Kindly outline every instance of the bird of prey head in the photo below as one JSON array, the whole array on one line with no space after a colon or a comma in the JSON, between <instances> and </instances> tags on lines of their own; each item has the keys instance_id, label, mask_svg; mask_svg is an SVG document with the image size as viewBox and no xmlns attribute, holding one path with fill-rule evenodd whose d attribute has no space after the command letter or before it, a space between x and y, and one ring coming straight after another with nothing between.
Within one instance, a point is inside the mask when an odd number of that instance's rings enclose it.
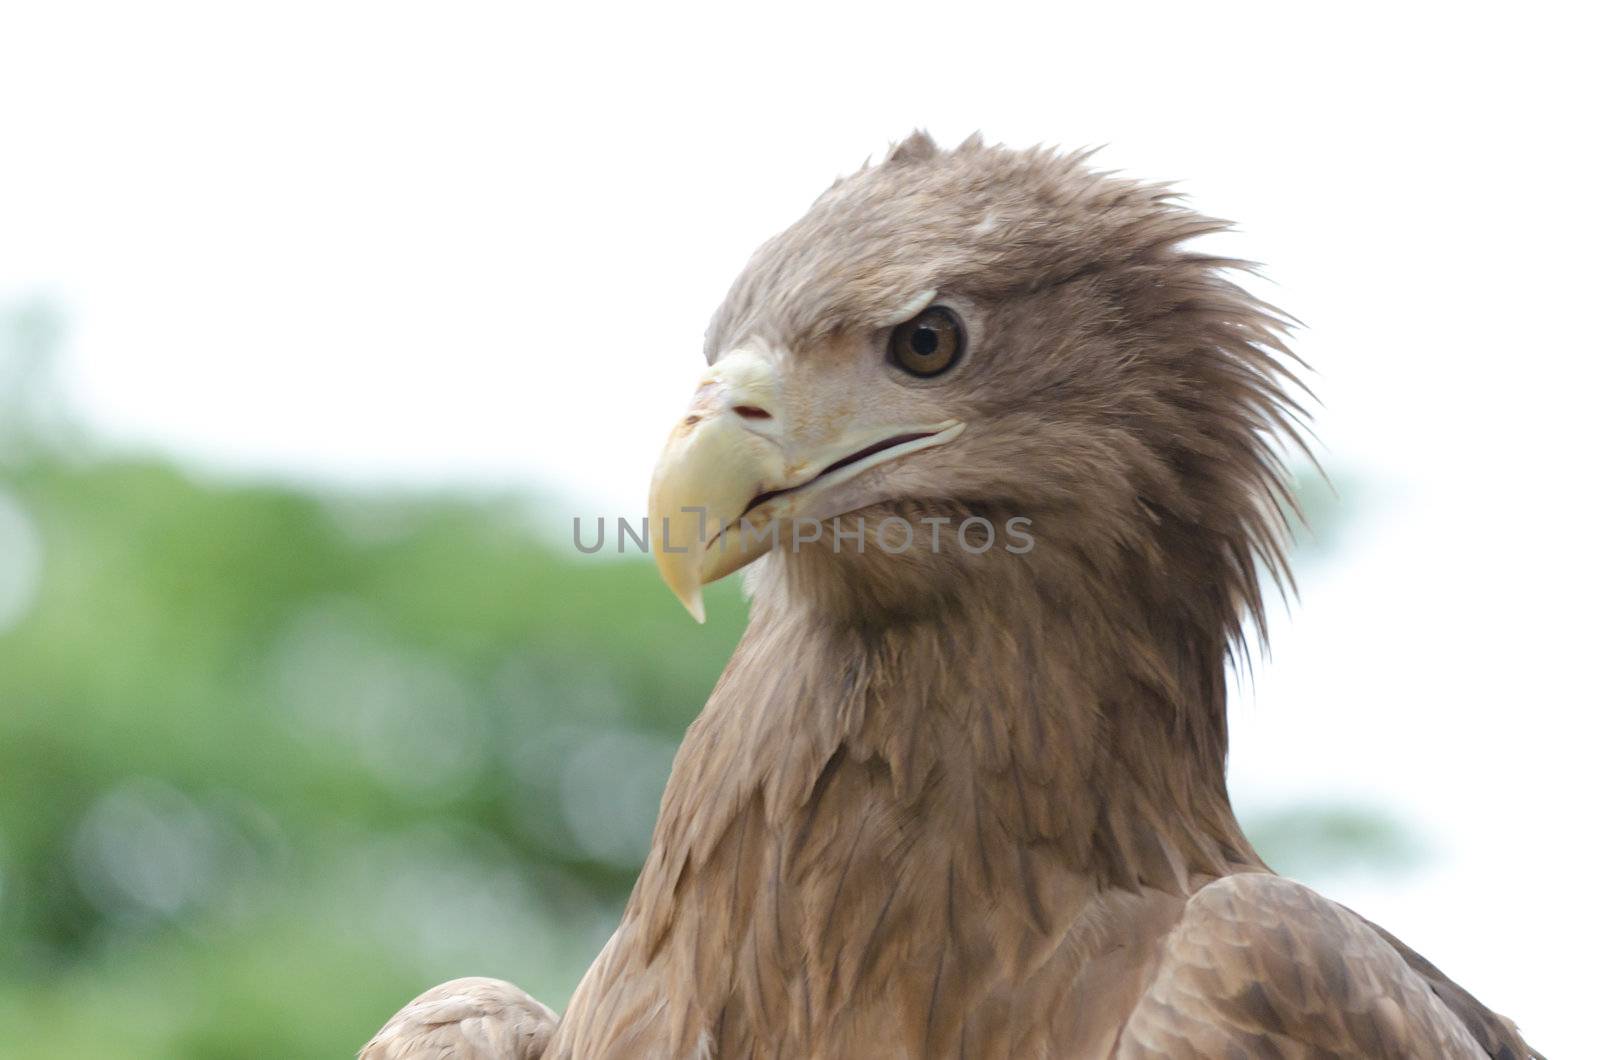
<instances>
[{"instance_id":1,"label":"bird of prey head","mask_svg":"<svg viewBox=\"0 0 1600 1060\"><path fill-rule=\"evenodd\" d=\"M760 247L711 323L704 346L710 367L660 461L651 496L657 559L666 581L699 617L700 586L772 551L755 589L856 622L882 622L982 604L1020 578L1121 606L1130 602L1227 638L1260 603L1256 564L1282 571L1277 534L1285 481L1272 436L1298 446L1280 339L1283 319L1221 274L1233 263L1186 247L1188 241L1226 226L1186 210L1169 189L1095 173L1083 153L1013 152L972 140L946 153L921 133L900 144L883 164L838 181L796 225Z\"/></svg>"},{"instance_id":2,"label":"bird of prey head","mask_svg":"<svg viewBox=\"0 0 1600 1060\"><path fill-rule=\"evenodd\" d=\"M1085 153L1017 152L971 140L948 152L916 133L879 164L836 182L800 221L760 247L713 318L704 344L710 367L661 456L651 494L655 556L667 582L699 618L701 585L766 555L750 581L757 610L806 611L852 628L947 627L946 616L1021 615L1036 598L1069 615L1055 639L1074 642L1072 670L1086 679L1154 686L1147 733L1183 764L1203 762L1194 786L1221 792L1225 746L1224 664L1248 617L1261 618L1260 570L1283 577L1282 505L1288 495L1279 445L1299 446L1281 316L1226 277L1239 263L1190 248L1189 241L1227 227L1187 209L1170 189L1091 170Z\"/></svg>"}]
</instances>

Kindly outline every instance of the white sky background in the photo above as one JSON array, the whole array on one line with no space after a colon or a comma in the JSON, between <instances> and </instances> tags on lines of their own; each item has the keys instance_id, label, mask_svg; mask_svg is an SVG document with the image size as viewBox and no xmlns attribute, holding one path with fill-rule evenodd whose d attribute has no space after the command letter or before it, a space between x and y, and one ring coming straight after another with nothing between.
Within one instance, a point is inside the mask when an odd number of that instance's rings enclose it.
<instances>
[{"instance_id":1,"label":"white sky background","mask_svg":"<svg viewBox=\"0 0 1600 1060\"><path fill-rule=\"evenodd\" d=\"M1094 5L727 8L693 15L674 5L540 12L535 5L79 5L10 3L0 15L0 301L45 294L69 313L68 395L105 436L166 449L208 468L329 481L538 487L564 499L545 515L558 531L574 513L638 514L656 449L698 369L703 325L754 245L799 215L830 181L918 125L953 143L975 129L1010 145L1107 143L1102 162L1151 179L1180 179L1200 209L1241 222L1226 249L1268 263L1267 297L1307 322L1297 346L1317 369L1325 459L1372 497L1335 562L1308 572L1302 603L1275 630L1275 654L1235 707L1234 786L1244 806L1339 795L1393 808L1428 838L1437 858L1412 877L1320 882L1432 958L1556 1055L1586 1048L1598 927L1584 910L1595 868L1594 499L1596 212L1594 33L1560 8L1521 3L1503 13L1335 6Z\"/></svg>"}]
</instances>

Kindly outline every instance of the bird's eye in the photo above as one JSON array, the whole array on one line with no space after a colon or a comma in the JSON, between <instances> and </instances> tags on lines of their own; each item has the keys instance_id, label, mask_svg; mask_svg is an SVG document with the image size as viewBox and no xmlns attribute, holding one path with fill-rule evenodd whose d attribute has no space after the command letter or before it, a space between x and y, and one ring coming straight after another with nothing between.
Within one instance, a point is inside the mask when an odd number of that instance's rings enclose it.
<instances>
[{"instance_id":1,"label":"bird's eye","mask_svg":"<svg viewBox=\"0 0 1600 1060\"><path fill-rule=\"evenodd\" d=\"M925 378L941 374L956 364L964 352L965 336L962 326L954 312L942 306L932 306L893 330L889 342L889 357L896 366L913 375Z\"/></svg>"}]
</instances>

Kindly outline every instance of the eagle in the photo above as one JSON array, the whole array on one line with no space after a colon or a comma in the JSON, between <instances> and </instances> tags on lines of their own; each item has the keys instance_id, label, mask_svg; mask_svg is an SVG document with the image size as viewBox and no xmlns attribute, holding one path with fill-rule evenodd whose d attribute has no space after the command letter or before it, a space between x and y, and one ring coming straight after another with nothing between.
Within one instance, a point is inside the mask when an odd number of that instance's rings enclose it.
<instances>
[{"instance_id":1,"label":"eagle","mask_svg":"<svg viewBox=\"0 0 1600 1060\"><path fill-rule=\"evenodd\" d=\"M759 247L712 319L704 342L708 369L669 438L650 489L651 544L665 582L702 621L702 585L746 567L749 627L675 758L646 862L617 929L559 1017L510 984L480 979L447 982L400 1011L364 1049L367 1060L423 1056L560 1058L911 1057L1536 1057L1514 1027L1381 927L1266 866L1239 826L1225 785L1227 673L1252 658L1272 591L1289 592L1290 455L1305 448L1307 395L1286 338L1294 321L1238 284L1249 263L1205 252L1194 242L1229 226L1191 210L1176 190L1093 168L1088 151L1012 150L973 138L949 150L919 131L826 191L797 223Z\"/></svg>"}]
</instances>

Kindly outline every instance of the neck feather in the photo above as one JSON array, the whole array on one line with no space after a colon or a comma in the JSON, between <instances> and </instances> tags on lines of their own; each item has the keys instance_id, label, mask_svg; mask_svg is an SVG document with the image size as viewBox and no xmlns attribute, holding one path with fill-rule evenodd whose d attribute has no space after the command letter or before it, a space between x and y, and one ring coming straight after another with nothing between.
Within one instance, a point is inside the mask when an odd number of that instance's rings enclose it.
<instances>
[{"instance_id":1,"label":"neck feather","mask_svg":"<svg viewBox=\"0 0 1600 1060\"><path fill-rule=\"evenodd\" d=\"M1192 881L1259 863L1235 821L1224 786L1226 636L1124 607L1126 599L1062 598L1043 589L1027 563L990 571L923 618L869 623L833 621L823 609L803 607L769 580L753 610L750 627L704 712L689 731L666 792L652 854L633 903L660 931L696 879L754 869L729 853L760 832L763 843L779 843L781 866L764 863L763 872L827 872L833 834L864 815L883 815L906 865L921 858L929 872L949 867L999 891L1030 884L1010 870L1019 849L1046 857L1089 891L1150 888L1186 894Z\"/></svg>"},{"instance_id":2,"label":"neck feather","mask_svg":"<svg viewBox=\"0 0 1600 1060\"><path fill-rule=\"evenodd\" d=\"M1225 641L1076 594L1070 601L1044 590L1027 565L1014 563L917 612L929 618L844 621L795 597L807 589L798 571L767 572L745 637L704 710L687 733L666 790L653 846L619 930L571 1003L569 1033L642 1034L665 1012L664 1035L684 1054L708 1042L732 1056L763 1042L801 1053L832 1056L893 1031L943 1056L968 1039L990 1041L1010 1003L1037 1005L1039 1019L1054 1018L1056 988L1074 982L1091 962L1133 960L1117 940L1140 939L1147 949L1197 886L1220 874L1261 866L1235 823L1223 782L1222 672ZM1103 1022L1086 1014L1074 1023L1091 1043ZM1081 1002L1112 1013L1118 1001Z\"/></svg>"}]
</instances>

